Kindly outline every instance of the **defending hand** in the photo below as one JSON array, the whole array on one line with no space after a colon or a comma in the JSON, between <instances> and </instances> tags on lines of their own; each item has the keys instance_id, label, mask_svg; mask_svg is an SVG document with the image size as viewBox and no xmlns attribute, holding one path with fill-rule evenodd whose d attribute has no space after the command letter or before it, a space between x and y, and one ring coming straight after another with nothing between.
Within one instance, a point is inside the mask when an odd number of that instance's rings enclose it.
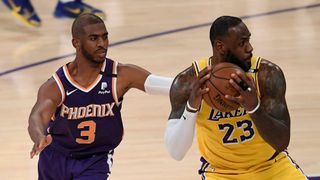
<instances>
[{"instance_id":1,"label":"defending hand","mask_svg":"<svg viewBox=\"0 0 320 180\"><path fill-rule=\"evenodd\" d=\"M41 138L40 137L39 143L35 143L30 153L31 160L35 155L38 155L44 148L50 144L51 144L52 140L52 136L50 134L46 136L45 136Z\"/></svg>"}]
</instances>

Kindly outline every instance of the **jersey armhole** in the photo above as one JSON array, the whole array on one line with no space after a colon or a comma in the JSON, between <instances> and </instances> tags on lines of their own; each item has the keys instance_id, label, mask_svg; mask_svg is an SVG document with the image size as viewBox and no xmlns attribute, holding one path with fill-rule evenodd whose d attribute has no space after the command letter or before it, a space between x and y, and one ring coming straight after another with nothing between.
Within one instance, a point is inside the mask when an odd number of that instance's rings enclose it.
<instances>
[{"instance_id":1,"label":"jersey armhole","mask_svg":"<svg viewBox=\"0 0 320 180\"><path fill-rule=\"evenodd\" d=\"M112 77L112 95L115 102L118 107L121 103L121 100L120 103L117 95L117 76L113 76L115 77ZM112 74L118 75L117 74L118 62L116 61L113 62Z\"/></svg>"},{"instance_id":2,"label":"jersey armhole","mask_svg":"<svg viewBox=\"0 0 320 180\"><path fill-rule=\"evenodd\" d=\"M61 101L58 106L58 107L61 106L65 99L65 92L64 87L60 79L56 73L55 74L54 72L53 77L57 84L59 88L61 95Z\"/></svg>"},{"instance_id":3,"label":"jersey armhole","mask_svg":"<svg viewBox=\"0 0 320 180\"><path fill-rule=\"evenodd\" d=\"M259 70L255 73L255 75L254 79L256 84L257 90L257 92L260 99L261 97L261 95L259 85L259 79L258 81L259 71L260 65L262 58L261 57L257 57L256 66L255 68Z\"/></svg>"},{"instance_id":4,"label":"jersey armhole","mask_svg":"<svg viewBox=\"0 0 320 180\"><path fill-rule=\"evenodd\" d=\"M197 77L198 77L200 70L199 66L197 61L194 61L192 64L192 66L195 72Z\"/></svg>"}]
</instances>

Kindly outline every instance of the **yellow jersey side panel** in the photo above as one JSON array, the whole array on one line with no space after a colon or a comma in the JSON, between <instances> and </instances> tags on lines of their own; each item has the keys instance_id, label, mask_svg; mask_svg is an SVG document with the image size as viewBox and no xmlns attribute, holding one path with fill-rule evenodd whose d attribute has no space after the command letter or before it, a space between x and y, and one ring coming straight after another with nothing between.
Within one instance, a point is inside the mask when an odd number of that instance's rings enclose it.
<instances>
[{"instance_id":1,"label":"yellow jersey side panel","mask_svg":"<svg viewBox=\"0 0 320 180\"><path fill-rule=\"evenodd\" d=\"M202 155L218 173L246 173L261 168L260 166L269 160L274 155L275 151L270 145L263 140L249 115L246 112L244 108L240 107L236 110L229 112L221 112L208 106L203 100L200 111L198 114L196 127L199 150ZM194 67L198 67L195 71L200 71L206 67L209 63L209 59L205 58L194 63ZM253 56L251 60L251 70L258 69L260 62L260 58ZM249 72L256 81L258 86L257 75L257 70ZM258 95L260 98L259 89L258 91Z\"/></svg>"},{"instance_id":2,"label":"yellow jersey side panel","mask_svg":"<svg viewBox=\"0 0 320 180\"><path fill-rule=\"evenodd\" d=\"M268 180L272 179L277 180L307 180L306 176L305 176L301 170L290 158L285 152L282 152L270 162L264 162L267 163L272 164L272 167L265 168L258 171L248 173L240 174L226 174L216 173L212 172L212 167L208 166L204 170L204 175L206 180L231 180L229 179L236 180L245 180L249 179L256 180Z\"/></svg>"}]
</instances>

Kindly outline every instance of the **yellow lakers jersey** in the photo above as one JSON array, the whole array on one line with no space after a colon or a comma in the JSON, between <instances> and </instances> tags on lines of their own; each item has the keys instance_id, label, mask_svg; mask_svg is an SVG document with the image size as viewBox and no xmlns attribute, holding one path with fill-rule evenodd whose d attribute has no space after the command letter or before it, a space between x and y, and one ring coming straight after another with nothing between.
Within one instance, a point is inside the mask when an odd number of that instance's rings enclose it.
<instances>
[{"instance_id":1,"label":"yellow lakers jersey","mask_svg":"<svg viewBox=\"0 0 320 180\"><path fill-rule=\"evenodd\" d=\"M201 109L198 114L196 126L198 144L200 153L217 173L248 173L263 168L268 168L266 167L260 167L266 165L268 160L275 154L275 150L266 142L263 139L260 135L253 121L247 113L244 108L240 107L236 110L229 112L221 112L208 106L205 101L202 101ZM260 98L260 94L258 84L258 71L260 64L261 58L253 56L251 59L251 68L249 72L254 79L258 90L258 95ZM193 66L197 74L209 64L209 59L205 58L193 63Z\"/></svg>"}]
</instances>

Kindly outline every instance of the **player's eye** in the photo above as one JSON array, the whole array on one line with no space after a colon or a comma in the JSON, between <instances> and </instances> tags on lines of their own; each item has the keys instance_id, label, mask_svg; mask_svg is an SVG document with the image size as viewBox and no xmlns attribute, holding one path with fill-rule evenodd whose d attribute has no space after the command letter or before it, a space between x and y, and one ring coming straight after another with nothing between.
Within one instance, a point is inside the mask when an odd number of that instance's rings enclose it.
<instances>
[{"instance_id":1,"label":"player's eye","mask_svg":"<svg viewBox=\"0 0 320 180\"><path fill-rule=\"evenodd\" d=\"M95 36L91 36L88 38L92 41L94 41L98 38Z\"/></svg>"}]
</instances>

